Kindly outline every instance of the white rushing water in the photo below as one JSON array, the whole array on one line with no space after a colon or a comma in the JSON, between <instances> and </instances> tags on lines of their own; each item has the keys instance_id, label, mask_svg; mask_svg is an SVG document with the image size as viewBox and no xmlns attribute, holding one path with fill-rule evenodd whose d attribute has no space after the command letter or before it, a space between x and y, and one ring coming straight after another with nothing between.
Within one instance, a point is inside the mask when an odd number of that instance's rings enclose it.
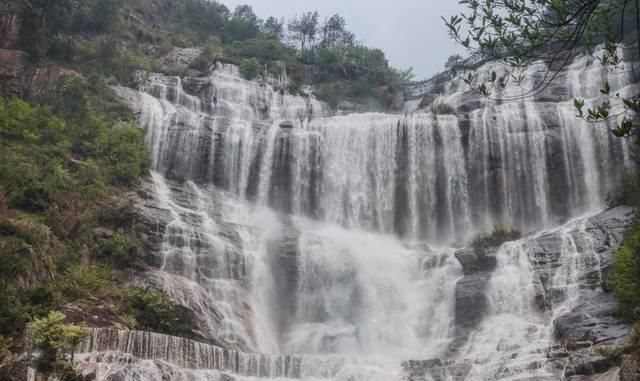
<instances>
[{"instance_id":1,"label":"white rushing water","mask_svg":"<svg viewBox=\"0 0 640 381\"><path fill-rule=\"evenodd\" d=\"M285 95L268 84L244 81L233 66L219 65L208 77L183 79L155 74L140 74L138 89L116 87L117 93L134 107L145 130L153 161L148 208L157 212L162 241L155 256L159 267L138 281L162 289L197 315L196 333L216 346L146 333L98 331L84 347L82 361L99 367L98 380L119 374L127 379L210 380L279 378L314 380L400 380L408 365L403 361L434 359L455 360L459 368L438 366L439 377L427 371L420 379L523 379L530 376L552 377L552 370L544 364L544 349L553 343L553 318L571 309L580 297L580 284L598 256L581 219L553 228L574 216L602 209L606 192L630 157L626 146L603 129L575 121L569 96L576 90L597 97L595 78L608 74L593 65L578 60L575 71L587 69L587 76L568 72L565 100L492 103L469 99L454 81L442 99L453 105L477 104L464 115L436 115L418 112L407 115L372 113L332 116L324 104L308 97ZM481 323L464 336L455 324L456 284L464 275L453 248L499 222L518 226L527 231L543 228L552 229L502 246L496 254L497 267L486 284L487 312ZM536 240L546 233L561 236L560 264L549 270L550 278L545 285L555 296L546 310L535 307L542 281L535 266ZM621 91L628 91L625 80L609 81ZM466 376L454 375L463 368Z\"/></svg>"}]
</instances>

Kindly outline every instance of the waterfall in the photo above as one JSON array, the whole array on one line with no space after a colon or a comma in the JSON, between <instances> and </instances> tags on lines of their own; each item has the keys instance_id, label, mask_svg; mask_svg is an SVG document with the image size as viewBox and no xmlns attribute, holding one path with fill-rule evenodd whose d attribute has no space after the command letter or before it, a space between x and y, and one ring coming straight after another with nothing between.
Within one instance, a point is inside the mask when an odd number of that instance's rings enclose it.
<instances>
[{"instance_id":1,"label":"waterfall","mask_svg":"<svg viewBox=\"0 0 640 381\"><path fill-rule=\"evenodd\" d=\"M499 222L515 225L527 231L551 226L580 213L602 209L605 194L620 174L619 168L629 161L629 152L624 142L611 136L606 128L577 120L571 101L518 101L483 105L462 116L422 114L402 115L372 113L329 116L326 106L312 98L286 95L275 91L268 85L245 81L231 71L220 68L206 78L184 79L153 74L141 77L138 91L120 87L115 89L139 111L141 124L147 130L156 170L171 177L211 183L245 200L280 211L354 228L393 234L406 238L447 244L466 240L476 231L483 231ZM591 94L594 80L583 86L584 78L569 71L564 92ZM442 97L448 103L461 105L465 103L464 93L455 92ZM614 75L621 91L632 91Z\"/></svg>"},{"instance_id":2,"label":"waterfall","mask_svg":"<svg viewBox=\"0 0 640 381\"><path fill-rule=\"evenodd\" d=\"M135 109L153 156L153 172L139 206L158 238L152 253L156 267L136 280L137 285L164 289L174 301L194 312L193 331L202 342L143 332L97 330L83 346L79 364L97 364L99 381L117 373L133 379L204 380L291 378L310 380L466 380L535 378L552 380L559 373L544 355L555 342L555 323L590 296L597 295L605 247L592 216L603 208L606 193L630 158L627 146L603 128L575 120L571 95L582 93L597 101L595 79L610 75L583 58L571 67L562 85L532 100L490 103L468 95L454 79L440 99L460 111L455 116L429 113L332 115L328 107L311 96L292 96L271 87L287 79L269 78L259 82L242 80L235 66L218 64L207 76L195 78L138 73L135 88L115 87L115 91ZM504 244L492 254L496 268L474 275L456 258L458 249L476 234L498 223L513 224L529 234L520 240ZM460 286L473 275L484 313L467 326L456 324ZM624 93L634 90L629 79L615 79L611 86ZM527 74L533 79L539 70L534 67Z\"/></svg>"}]
</instances>

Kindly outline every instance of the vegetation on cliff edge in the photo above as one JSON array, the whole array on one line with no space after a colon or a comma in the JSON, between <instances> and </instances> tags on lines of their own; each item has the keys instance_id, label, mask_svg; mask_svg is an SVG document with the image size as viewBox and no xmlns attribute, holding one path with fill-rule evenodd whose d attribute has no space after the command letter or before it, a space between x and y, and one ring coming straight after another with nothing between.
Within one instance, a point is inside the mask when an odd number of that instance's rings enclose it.
<instances>
[{"instance_id":1,"label":"vegetation on cliff edge","mask_svg":"<svg viewBox=\"0 0 640 381\"><path fill-rule=\"evenodd\" d=\"M349 30L343 17L335 15L321 22L318 12L306 12L287 21L270 17L263 20L256 15L250 5L240 5L232 11L218 2L202 0L153 1L149 0L86 0L46 2L30 0L13 4L14 10L22 19L19 47L29 53L31 63L40 67L51 64L63 65L86 74L99 74L122 83L129 79L133 70L160 70L159 58L166 54L174 47L203 46L202 54L192 68L204 70L218 58L239 63L246 78L252 79L263 73L280 74L285 67L291 83L289 90L295 92L303 85L338 84L367 83L375 92L321 92L317 94L326 100L345 99L372 99L380 107L389 107L396 95L400 95L406 82L411 78L410 71L400 71L390 66L384 52L360 44Z\"/></svg>"}]
</instances>

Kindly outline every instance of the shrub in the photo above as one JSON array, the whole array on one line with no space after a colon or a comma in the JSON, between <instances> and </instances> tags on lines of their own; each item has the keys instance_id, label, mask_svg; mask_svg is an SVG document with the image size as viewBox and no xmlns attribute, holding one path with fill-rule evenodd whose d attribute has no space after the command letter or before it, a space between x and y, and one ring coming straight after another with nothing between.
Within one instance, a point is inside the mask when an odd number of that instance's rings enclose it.
<instances>
[{"instance_id":1,"label":"shrub","mask_svg":"<svg viewBox=\"0 0 640 381\"><path fill-rule=\"evenodd\" d=\"M97 259L103 262L114 265L114 267L121 269L134 267L141 258L142 253L142 249L138 240L133 234L126 234L120 231L115 233L111 237L100 239L96 242L94 253Z\"/></svg>"},{"instance_id":2,"label":"shrub","mask_svg":"<svg viewBox=\"0 0 640 381\"><path fill-rule=\"evenodd\" d=\"M325 48L321 48L319 51L318 55L319 63L322 65L333 65L339 63L340 57L336 51L332 49Z\"/></svg>"},{"instance_id":3,"label":"shrub","mask_svg":"<svg viewBox=\"0 0 640 381\"><path fill-rule=\"evenodd\" d=\"M336 108L339 102L347 96L345 91L344 84L340 82L335 82L333 83L325 83L318 86L314 93L317 98L326 102L333 108Z\"/></svg>"},{"instance_id":4,"label":"shrub","mask_svg":"<svg viewBox=\"0 0 640 381\"><path fill-rule=\"evenodd\" d=\"M608 283L612 288L622 316L629 321L640 320L640 257L638 253L640 252L640 221L636 220L632 226L626 231L623 243L614 256L612 267L608 275Z\"/></svg>"},{"instance_id":5,"label":"shrub","mask_svg":"<svg viewBox=\"0 0 640 381\"><path fill-rule=\"evenodd\" d=\"M488 234L481 234L477 236L471 241L471 245L474 249L477 255L484 255L487 249L493 247L497 247L506 242L516 240L522 238L522 233L519 229L499 224L494 227L492 232Z\"/></svg>"},{"instance_id":6,"label":"shrub","mask_svg":"<svg viewBox=\"0 0 640 381\"><path fill-rule=\"evenodd\" d=\"M250 58L248 59L243 59L241 62L239 67L241 75L248 80L255 79L259 73L260 69L260 64L256 58Z\"/></svg>"},{"instance_id":7,"label":"shrub","mask_svg":"<svg viewBox=\"0 0 640 381\"><path fill-rule=\"evenodd\" d=\"M608 206L613 207L624 205L636 206L640 205L640 178L635 170L625 170L623 173L619 183L609 194L607 198Z\"/></svg>"},{"instance_id":8,"label":"shrub","mask_svg":"<svg viewBox=\"0 0 640 381\"><path fill-rule=\"evenodd\" d=\"M13 237L9 237L7 240L0 244L0 281L13 282L18 276L23 275L31 263L29 259L29 250L30 246L23 240Z\"/></svg>"},{"instance_id":9,"label":"shrub","mask_svg":"<svg viewBox=\"0 0 640 381\"><path fill-rule=\"evenodd\" d=\"M49 311L59 308L61 297L59 293L50 282L43 285L38 287L21 290L19 296L18 295L21 304L23 313L32 318L39 318L47 315Z\"/></svg>"},{"instance_id":10,"label":"shrub","mask_svg":"<svg viewBox=\"0 0 640 381\"><path fill-rule=\"evenodd\" d=\"M145 330L169 334L178 335L187 331L186 326L187 322L182 317L181 311L171 300L167 294L161 291L152 289L132 288L124 292L124 302L126 314L130 316L135 323L135 328L141 330Z\"/></svg>"},{"instance_id":11,"label":"shrub","mask_svg":"<svg viewBox=\"0 0 640 381\"><path fill-rule=\"evenodd\" d=\"M259 37L239 42L235 42L230 46L229 51L232 55L239 58L248 59L254 58L263 64L279 61L292 63L296 61L295 51L288 47L278 40L271 38Z\"/></svg>"},{"instance_id":12,"label":"shrub","mask_svg":"<svg viewBox=\"0 0 640 381\"><path fill-rule=\"evenodd\" d=\"M363 100L372 101L383 104L384 93L381 88L377 87L373 82L363 78L353 81L340 81L322 84L316 89L315 94L317 98L326 102L335 109L339 103L344 100L354 100L362 102Z\"/></svg>"},{"instance_id":13,"label":"shrub","mask_svg":"<svg viewBox=\"0 0 640 381\"><path fill-rule=\"evenodd\" d=\"M57 288L62 294L65 300L70 301L76 301L86 299L108 293L111 287L111 283L110 279L112 270L109 267L101 265L92 266L87 269L83 269L78 265L74 265L66 270L58 279L56 283Z\"/></svg>"},{"instance_id":14,"label":"shrub","mask_svg":"<svg viewBox=\"0 0 640 381\"><path fill-rule=\"evenodd\" d=\"M6 336L19 334L23 331L25 322L23 312L15 301L16 299L16 294L14 286L4 281L0 280L0 336Z\"/></svg>"},{"instance_id":15,"label":"shrub","mask_svg":"<svg viewBox=\"0 0 640 381\"><path fill-rule=\"evenodd\" d=\"M144 145L144 132L133 124L125 123L109 130L99 137L97 141L97 149L99 154L108 165L108 176L111 183L117 185L130 186L148 170L150 166L150 157L148 152Z\"/></svg>"},{"instance_id":16,"label":"shrub","mask_svg":"<svg viewBox=\"0 0 640 381\"><path fill-rule=\"evenodd\" d=\"M39 319L35 319L32 324L33 334L33 341L36 347L41 351L40 360L40 366L46 370L53 368L57 368L57 360L61 360L64 362L73 361L73 354L81 342L89 333L86 328L72 324L64 324L65 317L61 312L52 311L46 317ZM70 359L66 358L70 354Z\"/></svg>"},{"instance_id":17,"label":"shrub","mask_svg":"<svg viewBox=\"0 0 640 381\"><path fill-rule=\"evenodd\" d=\"M430 108L431 112L436 115L450 115L455 114L455 112L454 108L450 105L444 102L440 101L433 103Z\"/></svg>"},{"instance_id":18,"label":"shrub","mask_svg":"<svg viewBox=\"0 0 640 381\"><path fill-rule=\"evenodd\" d=\"M193 67L199 70L204 70L208 69L215 59L217 57L222 54L223 51L221 43L219 39L215 37L208 39L204 45L201 53L197 59L193 64Z\"/></svg>"}]
</instances>

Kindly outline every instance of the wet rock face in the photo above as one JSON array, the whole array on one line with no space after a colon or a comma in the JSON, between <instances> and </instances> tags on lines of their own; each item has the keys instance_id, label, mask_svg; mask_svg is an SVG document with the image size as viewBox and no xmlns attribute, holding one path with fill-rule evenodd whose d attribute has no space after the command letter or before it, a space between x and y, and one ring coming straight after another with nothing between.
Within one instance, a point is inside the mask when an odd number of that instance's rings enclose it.
<instances>
[{"instance_id":1,"label":"wet rock face","mask_svg":"<svg viewBox=\"0 0 640 381\"><path fill-rule=\"evenodd\" d=\"M614 254L621 242L626 228L630 223L633 213L632 208L620 207L606 211L587 220L583 229L589 236L574 239L575 250L581 252L590 249L598 255L594 258L584 257L579 264L581 276L577 280L580 291L580 303L567 313L557 318L554 324L554 331L557 339L572 338L591 338L599 341L624 336L629 330L629 325L621 323L615 316L616 308L612 294L602 288ZM552 233L536 238L533 256L534 269L540 278L545 295L544 305L551 305L564 297L563 291L554 287L553 279L561 263L562 245L568 244L558 234Z\"/></svg>"},{"instance_id":2,"label":"wet rock face","mask_svg":"<svg viewBox=\"0 0 640 381\"><path fill-rule=\"evenodd\" d=\"M6 13L0 16L0 48L5 49L12 49L15 45L18 39L21 23L21 18L16 14Z\"/></svg>"},{"instance_id":3,"label":"wet rock face","mask_svg":"<svg viewBox=\"0 0 640 381\"><path fill-rule=\"evenodd\" d=\"M189 48L174 48L159 60L159 62L167 71L180 71L189 69L196 61L202 53L203 49L199 47L191 47Z\"/></svg>"},{"instance_id":4,"label":"wet rock face","mask_svg":"<svg viewBox=\"0 0 640 381\"><path fill-rule=\"evenodd\" d=\"M488 304L486 296L486 289L487 283L490 277L490 273L480 273L466 276L456 284L456 298L455 319L457 327L472 328L481 322L487 310Z\"/></svg>"},{"instance_id":5,"label":"wet rock face","mask_svg":"<svg viewBox=\"0 0 640 381\"><path fill-rule=\"evenodd\" d=\"M83 323L92 328L101 328L110 327L120 329L125 329L126 325L122 320L116 306L109 304L105 304L93 306L89 310L75 304L66 304L61 308L61 312L66 316L66 322L80 324L78 323Z\"/></svg>"},{"instance_id":6,"label":"wet rock face","mask_svg":"<svg viewBox=\"0 0 640 381\"><path fill-rule=\"evenodd\" d=\"M455 256L461 264L465 275L472 275L481 272L490 272L494 270L497 264L496 253L495 248L490 249L482 255L477 255L473 248L466 248L456 252Z\"/></svg>"},{"instance_id":7,"label":"wet rock face","mask_svg":"<svg viewBox=\"0 0 640 381\"><path fill-rule=\"evenodd\" d=\"M496 313L488 298L491 288L504 283L492 283L492 279L505 274L497 271L513 265L513 249L525 257L530 264L532 313L549 315L557 308L571 308L557 316L553 322L553 338L564 345L559 349L547 351L551 367L555 367L555 373L566 371L567 376L573 375L575 380L591 380L582 376L593 374L603 375L610 365L596 349L598 345L616 345L623 342L632 327L616 318L617 307L612 294L602 288L613 257L633 216L632 208L618 207L560 229L552 230L544 234L527 238L491 251L485 256L479 256L470 248L458 250L455 255L462 266L465 276L456 283L455 318L458 338L450 349L454 354L464 347L466 340L473 340L473 334L483 321ZM566 300L574 300L572 304L566 304Z\"/></svg>"},{"instance_id":8,"label":"wet rock face","mask_svg":"<svg viewBox=\"0 0 640 381\"><path fill-rule=\"evenodd\" d=\"M625 337L631 329L631 325L623 323L616 318L617 306L609 294L598 292L594 292L589 298L575 307L574 310L557 318L554 323L554 332L557 339L570 339L598 341L619 339Z\"/></svg>"},{"instance_id":9,"label":"wet rock face","mask_svg":"<svg viewBox=\"0 0 640 381\"><path fill-rule=\"evenodd\" d=\"M472 365L464 362L460 363L455 363L451 361L445 361L438 359L431 360L413 361L415 360L408 361L402 364L404 369L406 380L411 381L427 380L440 381L462 381L466 380L470 372Z\"/></svg>"},{"instance_id":10,"label":"wet rock face","mask_svg":"<svg viewBox=\"0 0 640 381\"><path fill-rule=\"evenodd\" d=\"M456 252L455 256L463 267L464 277L457 282L455 295L456 299L455 308L455 318L456 326L467 330L474 327L481 322L488 308L488 301L486 295L486 288L492 272L497 267L496 248L490 248L480 256L471 248L465 248Z\"/></svg>"}]
</instances>

